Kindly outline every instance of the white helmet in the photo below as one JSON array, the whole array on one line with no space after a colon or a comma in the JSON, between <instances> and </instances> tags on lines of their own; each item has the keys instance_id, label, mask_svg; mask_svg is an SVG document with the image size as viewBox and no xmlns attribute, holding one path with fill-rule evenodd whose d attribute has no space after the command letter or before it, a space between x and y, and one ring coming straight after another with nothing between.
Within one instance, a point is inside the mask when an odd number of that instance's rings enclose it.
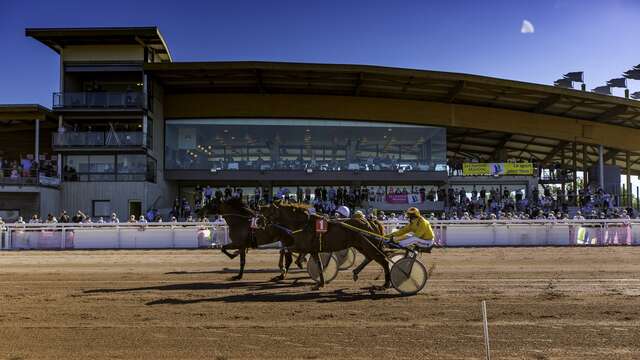
<instances>
[{"instance_id":1,"label":"white helmet","mask_svg":"<svg viewBox=\"0 0 640 360\"><path fill-rule=\"evenodd\" d=\"M348 207L344 206L340 206L336 209L336 213L345 218L350 218L350 211Z\"/></svg>"}]
</instances>

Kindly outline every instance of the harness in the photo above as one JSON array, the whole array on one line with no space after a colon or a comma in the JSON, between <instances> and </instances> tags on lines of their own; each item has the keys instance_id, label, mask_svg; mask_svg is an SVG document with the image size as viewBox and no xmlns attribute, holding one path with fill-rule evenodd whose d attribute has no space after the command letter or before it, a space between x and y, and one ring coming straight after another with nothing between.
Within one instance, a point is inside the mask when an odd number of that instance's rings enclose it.
<instances>
[{"instance_id":1,"label":"harness","mask_svg":"<svg viewBox=\"0 0 640 360\"><path fill-rule=\"evenodd\" d=\"M258 245L257 243L256 230L265 230L266 226L260 226L260 219L264 220L264 223L267 224L268 220L265 216L261 214L257 214L249 209L244 208L253 215L245 215L234 213L229 213L221 214L222 217L237 217L245 219L249 219L249 240L251 247L255 249Z\"/></svg>"}]
</instances>

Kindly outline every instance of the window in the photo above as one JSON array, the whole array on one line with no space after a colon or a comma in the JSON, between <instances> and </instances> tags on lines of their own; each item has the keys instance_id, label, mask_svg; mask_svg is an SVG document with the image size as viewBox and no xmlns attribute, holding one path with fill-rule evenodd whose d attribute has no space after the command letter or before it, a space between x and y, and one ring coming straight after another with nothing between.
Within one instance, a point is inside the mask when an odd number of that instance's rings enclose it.
<instances>
[{"instance_id":1,"label":"window","mask_svg":"<svg viewBox=\"0 0 640 360\"><path fill-rule=\"evenodd\" d=\"M156 171L157 167L156 160L143 154L125 154L115 155L73 155L65 156L64 167L63 172L65 181L151 181L155 182Z\"/></svg>"},{"instance_id":2,"label":"window","mask_svg":"<svg viewBox=\"0 0 640 360\"><path fill-rule=\"evenodd\" d=\"M234 170L297 170L312 169L328 171L349 171L353 170L406 172L415 171L432 171L440 169L438 165L446 164L446 129L437 127L389 123L333 120L289 119L173 119L165 121L165 169L195 169L199 170L226 169L232 164Z\"/></svg>"},{"instance_id":3,"label":"window","mask_svg":"<svg viewBox=\"0 0 640 360\"><path fill-rule=\"evenodd\" d=\"M147 125L146 128L146 147L149 149L153 149L153 130L154 132L153 123L153 119L147 115L146 120Z\"/></svg>"},{"instance_id":4,"label":"window","mask_svg":"<svg viewBox=\"0 0 640 360\"><path fill-rule=\"evenodd\" d=\"M147 157L147 166L146 181L155 183L156 181L156 172L157 164L156 160L150 157Z\"/></svg>"},{"instance_id":5,"label":"window","mask_svg":"<svg viewBox=\"0 0 640 360\"><path fill-rule=\"evenodd\" d=\"M115 155L90 155L89 158L89 175L90 181L115 181Z\"/></svg>"},{"instance_id":6,"label":"window","mask_svg":"<svg viewBox=\"0 0 640 360\"><path fill-rule=\"evenodd\" d=\"M112 210L110 200L93 200L92 215L94 217L109 217L112 212Z\"/></svg>"},{"instance_id":7,"label":"window","mask_svg":"<svg viewBox=\"0 0 640 360\"><path fill-rule=\"evenodd\" d=\"M125 155L119 155L117 158L117 163L118 181L145 181L146 177L146 171L147 163L146 156L141 154L127 154Z\"/></svg>"},{"instance_id":8,"label":"window","mask_svg":"<svg viewBox=\"0 0 640 360\"><path fill-rule=\"evenodd\" d=\"M0 209L0 217L6 222L13 222L17 221L17 220L20 215L20 210L18 209Z\"/></svg>"},{"instance_id":9,"label":"window","mask_svg":"<svg viewBox=\"0 0 640 360\"><path fill-rule=\"evenodd\" d=\"M155 111L154 110L154 83L147 75L146 77L146 81L147 101L147 109L151 112Z\"/></svg>"}]
</instances>

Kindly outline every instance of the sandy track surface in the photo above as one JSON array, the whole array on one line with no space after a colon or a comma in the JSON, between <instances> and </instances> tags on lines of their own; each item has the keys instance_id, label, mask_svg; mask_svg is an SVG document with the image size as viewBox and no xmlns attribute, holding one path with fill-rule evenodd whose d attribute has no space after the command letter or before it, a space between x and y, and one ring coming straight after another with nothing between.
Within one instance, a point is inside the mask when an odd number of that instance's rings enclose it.
<instances>
[{"instance_id":1,"label":"sandy track surface","mask_svg":"<svg viewBox=\"0 0 640 360\"><path fill-rule=\"evenodd\" d=\"M512 248L436 250L422 259L435 269L424 293L411 297L400 297L392 290L372 296L366 287L380 283L381 270L374 263L365 270L357 284L351 280L350 272L343 272L322 291L310 291L311 283L302 270L293 271L285 282L275 283L267 281L277 274L275 251L250 251L245 279L236 282L228 281L238 263L213 250L16 252L0 252L0 357L8 359L71 358L160 359L205 358L209 359L292 358L308 359L431 358L435 359L484 358L480 302L487 299L493 358L570 359L640 359L640 248Z\"/></svg>"}]
</instances>

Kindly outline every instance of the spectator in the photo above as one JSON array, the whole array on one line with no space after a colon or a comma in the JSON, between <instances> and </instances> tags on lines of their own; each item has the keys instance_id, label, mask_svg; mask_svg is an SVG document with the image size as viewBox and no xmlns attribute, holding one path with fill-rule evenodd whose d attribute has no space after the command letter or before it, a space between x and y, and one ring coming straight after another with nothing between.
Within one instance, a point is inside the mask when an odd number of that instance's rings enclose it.
<instances>
[{"instance_id":1,"label":"spectator","mask_svg":"<svg viewBox=\"0 0 640 360\"><path fill-rule=\"evenodd\" d=\"M136 215L131 215L129 219L128 223L137 223L135 216Z\"/></svg>"},{"instance_id":2,"label":"spectator","mask_svg":"<svg viewBox=\"0 0 640 360\"><path fill-rule=\"evenodd\" d=\"M72 219L72 222L75 223L81 223L85 221L87 217L82 211L78 210L76 214Z\"/></svg>"},{"instance_id":3,"label":"spectator","mask_svg":"<svg viewBox=\"0 0 640 360\"><path fill-rule=\"evenodd\" d=\"M62 223L69 223L71 220L66 211L64 210L63 210L60 216L59 222Z\"/></svg>"},{"instance_id":4,"label":"spectator","mask_svg":"<svg viewBox=\"0 0 640 360\"><path fill-rule=\"evenodd\" d=\"M36 224L41 222L38 215L36 214L34 214L30 220L29 223L32 224Z\"/></svg>"},{"instance_id":5,"label":"spectator","mask_svg":"<svg viewBox=\"0 0 640 360\"><path fill-rule=\"evenodd\" d=\"M142 224L147 224L148 222L146 218L142 215L140 215L139 220L138 222ZM135 220L135 217L134 218Z\"/></svg>"},{"instance_id":6,"label":"spectator","mask_svg":"<svg viewBox=\"0 0 640 360\"><path fill-rule=\"evenodd\" d=\"M116 214L117 213L113 213L111 214L110 223L114 224L113 223L117 224L120 223L120 222Z\"/></svg>"}]
</instances>

